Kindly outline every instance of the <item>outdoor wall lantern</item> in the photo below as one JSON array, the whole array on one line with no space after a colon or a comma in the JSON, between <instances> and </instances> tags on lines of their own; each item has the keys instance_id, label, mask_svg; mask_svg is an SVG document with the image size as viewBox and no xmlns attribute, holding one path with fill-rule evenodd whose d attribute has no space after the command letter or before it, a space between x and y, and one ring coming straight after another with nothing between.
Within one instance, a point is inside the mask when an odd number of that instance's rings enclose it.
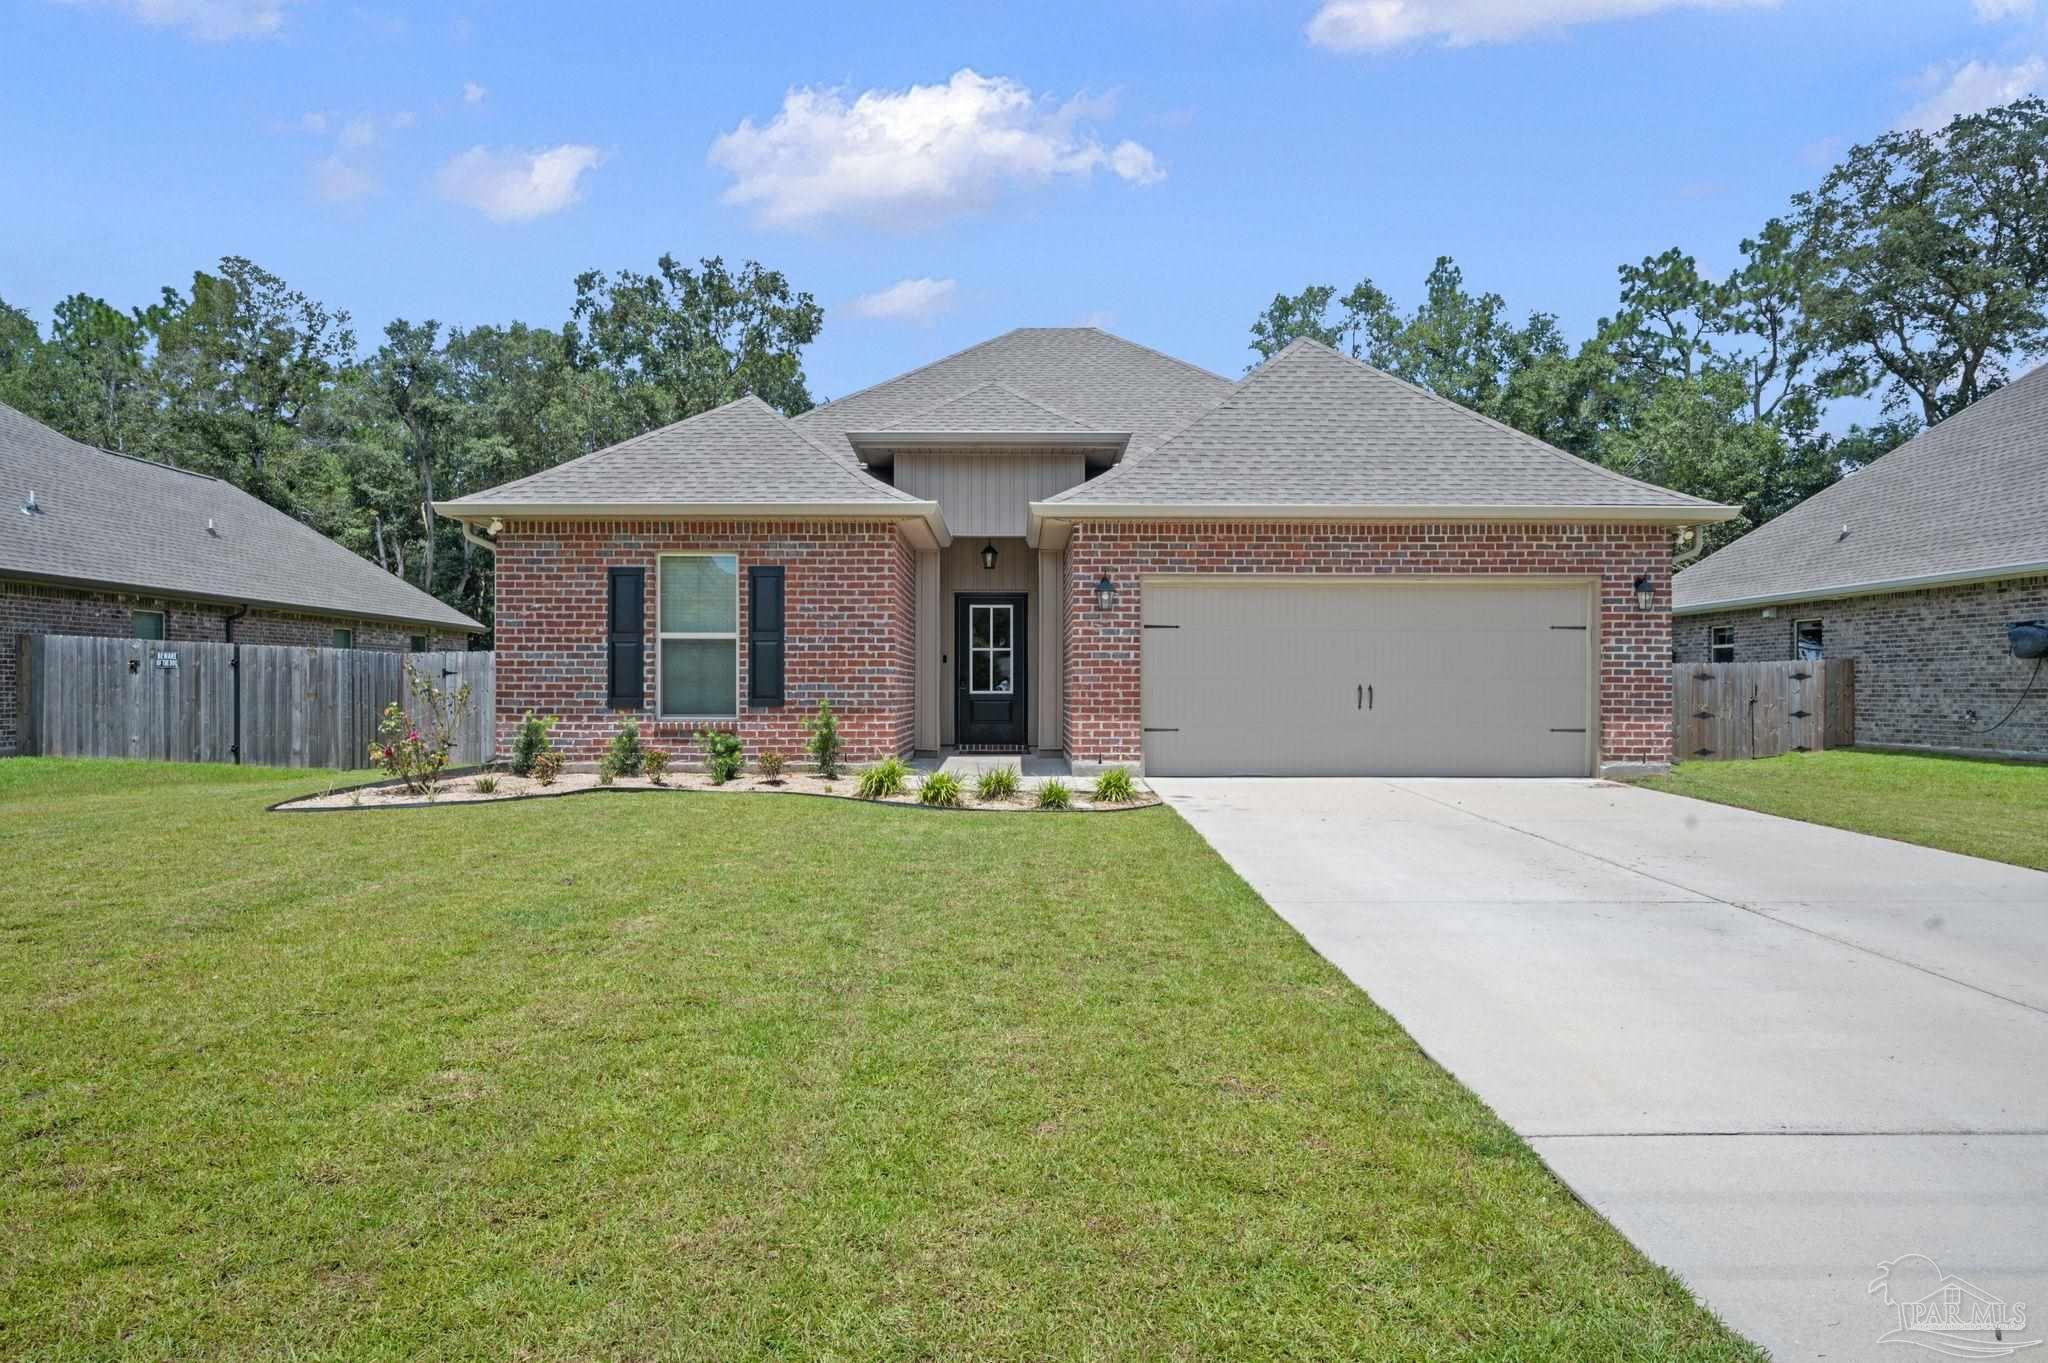
<instances>
[{"instance_id":1,"label":"outdoor wall lantern","mask_svg":"<svg viewBox=\"0 0 2048 1363\"><path fill-rule=\"evenodd\" d=\"M985 570L993 571L996 565L998 557L998 550L990 540L984 546L980 552L981 559Z\"/></svg>"},{"instance_id":2,"label":"outdoor wall lantern","mask_svg":"<svg viewBox=\"0 0 2048 1363\"><path fill-rule=\"evenodd\" d=\"M1116 586L1106 572L1099 579L1094 588L1095 608L1098 612L1105 612L1114 608L1116 597Z\"/></svg>"},{"instance_id":3,"label":"outdoor wall lantern","mask_svg":"<svg viewBox=\"0 0 2048 1363\"><path fill-rule=\"evenodd\" d=\"M1640 610L1649 610L1654 603L1654 587L1650 575L1644 574L1634 578L1633 591L1636 607Z\"/></svg>"}]
</instances>

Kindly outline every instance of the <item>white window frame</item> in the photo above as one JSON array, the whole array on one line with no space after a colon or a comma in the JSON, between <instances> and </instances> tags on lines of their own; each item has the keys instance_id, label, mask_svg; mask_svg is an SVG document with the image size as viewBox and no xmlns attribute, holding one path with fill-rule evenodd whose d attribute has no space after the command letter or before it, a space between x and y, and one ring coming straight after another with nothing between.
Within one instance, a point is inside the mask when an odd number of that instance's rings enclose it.
<instances>
[{"instance_id":1,"label":"white window frame","mask_svg":"<svg viewBox=\"0 0 2048 1363\"><path fill-rule=\"evenodd\" d=\"M1710 663L1731 662L1736 660L1735 651L1736 647L1734 626L1710 626ZM1728 652L1726 658L1718 656L1723 648Z\"/></svg>"},{"instance_id":2,"label":"white window frame","mask_svg":"<svg viewBox=\"0 0 2048 1363\"><path fill-rule=\"evenodd\" d=\"M969 695L1013 698L1016 694L1017 647L1016 640L1017 607L1014 602L968 602L968 634L967 643ZM1009 690L976 690L973 685L973 659L976 653L990 654L989 675L992 685L995 679L993 656L999 653L1007 654L1011 659ZM973 644L973 621L975 611L991 611L991 625L990 636L993 640L993 612L1000 610L1006 613L1009 619L1008 644L1001 646L977 646Z\"/></svg>"},{"instance_id":3,"label":"white window frame","mask_svg":"<svg viewBox=\"0 0 2048 1363\"><path fill-rule=\"evenodd\" d=\"M1825 640L1826 636L1824 619L1819 617L1808 617L1801 619L1795 619L1791 625L1792 659L1797 660L1807 660L1801 650L1800 634L1802 626L1811 625L1821 634L1820 650L1815 659L1825 659Z\"/></svg>"},{"instance_id":4,"label":"white window frame","mask_svg":"<svg viewBox=\"0 0 2048 1363\"><path fill-rule=\"evenodd\" d=\"M131 638L145 638L150 637L134 633L137 617L154 616L158 623L158 631L154 640L168 642L168 613L163 610L131 609Z\"/></svg>"},{"instance_id":5,"label":"white window frame","mask_svg":"<svg viewBox=\"0 0 2048 1363\"><path fill-rule=\"evenodd\" d=\"M654 604L656 676L655 681L654 708L657 719L663 721L733 721L738 719L742 693L740 670L741 608L740 594L743 577L739 553L729 549L709 549L657 554L656 560ZM684 558L728 558L734 562L734 589L733 630L729 632L666 632L661 629L661 564L663 560ZM662 709L665 692L662 679L663 641L672 640L728 640L734 644L734 710L725 714L671 714Z\"/></svg>"}]
</instances>

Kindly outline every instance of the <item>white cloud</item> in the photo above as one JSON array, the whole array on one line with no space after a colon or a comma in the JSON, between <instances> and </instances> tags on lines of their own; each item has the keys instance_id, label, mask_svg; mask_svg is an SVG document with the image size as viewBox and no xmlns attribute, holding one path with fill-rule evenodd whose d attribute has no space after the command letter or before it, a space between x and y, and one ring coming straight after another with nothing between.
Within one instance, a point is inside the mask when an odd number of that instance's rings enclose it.
<instances>
[{"instance_id":1,"label":"white cloud","mask_svg":"<svg viewBox=\"0 0 2048 1363\"><path fill-rule=\"evenodd\" d=\"M1107 112L1108 100L1077 99L1057 105L1007 77L988 78L964 67L944 84L862 92L849 102L842 91L792 87L775 117L763 126L748 119L713 141L708 160L732 173L736 182L722 195L727 203L750 207L765 224L793 225L843 217L895 227L918 226L990 205L1008 184L1045 184L1059 177L1086 179L1100 168L1134 185L1155 183L1166 174L1149 149L1128 140L1108 149L1078 126Z\"/></svg>"},{"instance_id":2,"label":"white cloud","mask_svg":"<svg viewBox=\"0 0 2048 1363\"><path fill-rule=\"evenodd\" d=\"M1110 310L1093 310L1083 314L1074 325L1109 331L1113 330L1117 321L1117 314Z\"/></svg>"},{"instance_id":3,"label":"white cloud","mask_svg":"<svg viewBox=\"0 0 2048 1363\"><path fill-rule=\"evenodd\" d=\"M315 163L313 167L315 191L323 200L334 203L352 202L370 195L378 186L369 171L347 161L339 155L332 155Z\"/></svg>"},{"instance_id":4,"label":"white cloud","mask_svg":"<svg viewBox=\"0 0 2048 1363\"><path fill-rule=\"evenodd\" d=\"M952 278L940 279L921 277L904 279L884 289L857 297L848 304L848 309L854 316L882 320L908 321L923 325L929 325L938 314L951 308L958 282Z\"/></svg>"},{"instance_id":5,"label":"white cloud","mask_svg":"<svg viewBox=\"0 0 2048 1363\"><path fill-rule=\"evenodd\" d=\"M1922 79L1932 93L1901 117L1899 128L1938 131L1956 116L1978 112L2044 90L2044 76L2048 76L2048 61L2037 54L2010 66L1976 60L1951 68L1931 67Z\"/></svg>"},{"instance_id":6,"label":"white cloud","mask_svg":"<svg viewBox=\"0 0 2048 1363\"><path fill-rule=\"evenodd\" d=\"M1381 50L1434 39L1453 46L1510 40L1535 31L1585 23L1637 17L1665 10L1773 7L1779 0L1325 0L1306 26L1308 37L1313 44L1339 51Z\"/></svg>"},{"instance_id":7,"label":"white cloud","mask_svg":"<svg viewBox=\"0 0 2048 1363\"><path fill-rule=\"evenodd\" d=\"M476 146L446 162L437 175L437 185L444 198L478 209L488 217L501 222L524 221L562 211L582 199L582 176L605 160L598 148L576 144L565 144L548 150L532 152Z\"/></svg>"},{"instance_id":8,"label":"white cloud","mask_svg":"<svg viewBox=\"0 0 2048 1363\"><path fill-rule=\"evenodd\" d=\"M1973 0L1973 6L1976 17L1982 22L1994 22L2011 18L2023 18L2033 15L2036 0Z\"/></svg>"},{"instance_id":9,"label":"white cloud","mask_svg":"<svg viewBox=\"0 0 2048 1363\"><path fill-rule=\"evenodd\" d=\"M342 147L359 148L370 146L376 139L378 131L375 121L367 117L358 117L349 120L342 128L337 139Z\"/></svg>"},{"instance_id":10,"label":"white cloud","mask_svg":"<svg viewBox=\"0 0 2048 1363\"><path fill-rule=\"evenodd\" d=\"M487 98L488 92L487 88L481 84L474 81L466 81L462 88L462 99L465 104L473 105L482 103Z\"/></svg>"},{"instance_id":11,"label":"white cloud","mask_svg":"<svg viewBox=\"0 0 2048 1363\"><path fill-rule=\"evenodd\" d=\"M327 131L329 124L328 116L322 112L315 111L304 114L300 121L300 126L304 131L315 134L323 134Z\"/></svg>"},{"instance_id":12,"label":"white cloud","mask_svg":"<svg viewBox=\"0 0 2048 1363\"><path fill-rule=\"evenodd\" d=\"M269 36L281 30L287 12L298 0L66 0L72 4L114 9L152 27L181 28L202 39L212 41Z\"/></svg>"}]
</instances>

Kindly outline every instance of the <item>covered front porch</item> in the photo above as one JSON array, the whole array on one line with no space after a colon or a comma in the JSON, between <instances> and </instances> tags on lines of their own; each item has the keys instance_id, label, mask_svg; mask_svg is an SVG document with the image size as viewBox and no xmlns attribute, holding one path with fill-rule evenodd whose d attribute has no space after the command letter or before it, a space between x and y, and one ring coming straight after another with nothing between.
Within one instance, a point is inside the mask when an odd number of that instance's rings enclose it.
<instances>
[{"instance_id":1,"label":"covered front porch","mask_svg":"<svg viewBox=\"0 0 2048 1363\"><path fill-rule=\"evenodd\" d=\"M959 760L977 756L1024 755L1038 764L1058 759L1058 771L1025 770L1023 775L1065 775L1062 710L1063 688L1064 553L1036 550L1021 536L956 536L948 547L918 552L916 580L916 684L915 749L920 758Z\"/></svg>"}]
</instances>

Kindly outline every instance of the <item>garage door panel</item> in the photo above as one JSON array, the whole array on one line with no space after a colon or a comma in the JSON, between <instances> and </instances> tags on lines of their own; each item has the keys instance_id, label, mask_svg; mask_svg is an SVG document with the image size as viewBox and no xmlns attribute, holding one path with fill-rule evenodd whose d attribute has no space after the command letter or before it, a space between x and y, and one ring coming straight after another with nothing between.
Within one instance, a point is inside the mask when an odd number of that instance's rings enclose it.
<instances>
[{"instance_id":1,"label":"garage door panel","mask_svg":"<svg viewBox=\"0 0 2048 1363\"><path fill-rule=\"evenodd\" d=\"M1591 589L1580 585L1255 582L1146 582L1141 694L1146 770L1163 775L1263 774L1585 775L1591 766Z\"/></svg>"}]
</instances>

